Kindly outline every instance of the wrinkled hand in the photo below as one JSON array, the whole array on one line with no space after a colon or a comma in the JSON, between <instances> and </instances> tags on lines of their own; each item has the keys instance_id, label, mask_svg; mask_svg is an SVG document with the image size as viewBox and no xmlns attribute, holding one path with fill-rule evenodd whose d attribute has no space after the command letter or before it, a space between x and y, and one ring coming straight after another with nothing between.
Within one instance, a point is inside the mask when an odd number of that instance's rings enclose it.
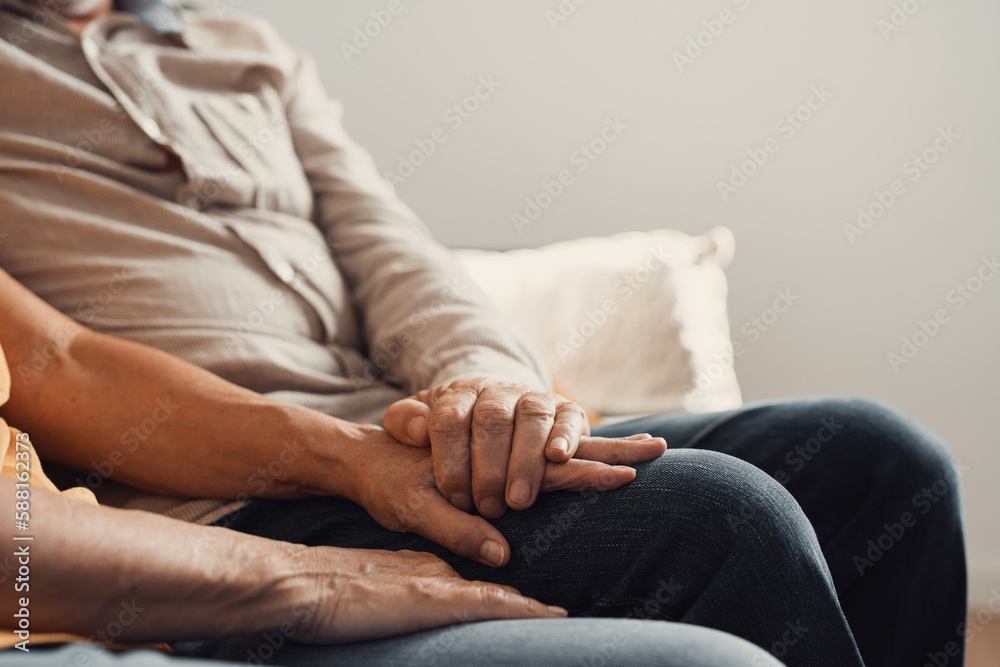
<instances>
[{"instance_id":1,"label":"wrinkled hand","mask_svg":"<svg viewBox=\"0 0 1000 667\"><path fill-rule=\"evenodd\" d=\"M391 405L383 418L386 432L399 441L414 446L431 448L436 486L452 505L467 512L475 506L483 517L498 518L509 507L520 510L530 507L543 489L542 482L547 462L566 462L579 455L580 440L590 433L584 408L557 394L538 392L526 386L478 378L457 380L416 394ZM628 460L633 463L651 459L663 453L665 441L644 435L647 441L633 440L621 445L630 448Z\"/></svg>"},{"instance_id":2,"label":"wrinkled hand","mask_svg":"<svg viewBox=\"0 0 1000 667\"><path fill-rule=\"evenodd\" d=\"M305 642L332 643L367 640L420 631L459 622L502 619L565 617L566 611L523 596L515 588L485 582L464 580L445 562L432 554L412 551L393 551L314 547L300 549L291 559L291 578L295 582L294 595L304 603L296 603L292 613L301 621L294 638Z\"/></svg>"},{"instance_id":3,"label":"wrinkled hand","mask_svg":"<svg viewBox=\"0 0 1000 667\"><path fill-rule=\"evenodd\" d=\"M353 452L352 481L348 497L363 507L382 527L399 532L414 532L456 553L493 567L505 565L509 560L511 549L503 534L482 517L470 514L449 504L435 483L434 461L429 448L408 446L395 440L384 431L372 426L358 426L360 442L346 450ZM558 490L608 490L618 488L634 479L635 470L625 465L646 460L663 452L663 440L614 439L585 437L580 441L576 459L561 463L548 462L544 465L539 489L543 492Z\"/></svg>"}]
</instances>

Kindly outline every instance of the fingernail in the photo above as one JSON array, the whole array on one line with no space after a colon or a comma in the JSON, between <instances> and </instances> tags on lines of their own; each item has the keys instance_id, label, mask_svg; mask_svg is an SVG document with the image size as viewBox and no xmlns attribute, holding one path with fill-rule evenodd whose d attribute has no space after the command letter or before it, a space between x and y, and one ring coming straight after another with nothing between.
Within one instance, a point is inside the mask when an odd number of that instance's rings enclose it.
<instances>
[{"instance_id":1,"label":"fingernail","mask_svg":"<svg viewBox=\"0 0 1000 667\"><path fill-rule=\"evenodd\" d=\"M547 610L554 616L561 616L563 617L568 616L568 610L557 606L547 606Z\"/></svg>"},{"instance_id":2,"label":"fingernail","mask_svg":"<svg viewBox=\"0 0 1000 667\"><path fill-rule=\"evenodd\" d=\"M528 503L531 498L531 488L529 483L524 480L517 480L512 483L510 491L510 498L512 502L521 505Z\"/></svg>"},{"instance_id":3,"label":"fingernail","mask_svg":"<svg viewBox=\"0 0 1000 667\"><path fill-rule=\"evenodd\" d=\"M412 419L411 420L408 427L408 433L411 439L417 442L422 442L424 437L424 430L426 419L424 416L419 416Z\"/></svg>"},{"instance_id":4,"label":"fingernail","mask_svg":"<svg viewBox=\"0 0 1000 667\"><path fill-rule=\"evenodd\" d=\"M480 556L486 561L497 566L502 565L505 552L503 546L494 540L488 540L481 545Z\"/></svg>"},{"instance_id":5,"label":"fingernail","mask_svg":"<svg viewBox=\"0 0 1000 667\"><path fill-rule=\"evenodd\" d=\"M494 518L499 516L504 512L505 504L494 498L487 498L482 500L479 508L482 515Z\"/></svg>"},{"instance_id":6,"label":"fingernail","mask_svg":"<svg viewBox=\"0 0 1000 667\"><path fill-rule=\"evenodd\" d=\"M612 467L617 470L630 472L635 474L636 470L636 469L632 467L628 466L620 465L616 465Z\"/></svg>"},{"instance_id":7,"label":"fingernail","mask_svg":"<svg viewBox=\"0 0 1000 667\"><path fill-rule=\"evenodd\" d=\"M560 451L564 453L568 453L569 447L569 443L565 438L561 437L556 437L551 441L551 445L553 449Z\"/></svg>"}]
</instances>

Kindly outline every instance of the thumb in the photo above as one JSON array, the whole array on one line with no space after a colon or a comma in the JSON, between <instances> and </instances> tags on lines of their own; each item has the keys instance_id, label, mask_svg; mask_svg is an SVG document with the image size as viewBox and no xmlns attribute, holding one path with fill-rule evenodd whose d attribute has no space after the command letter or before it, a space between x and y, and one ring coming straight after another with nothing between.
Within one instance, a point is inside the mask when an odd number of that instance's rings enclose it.
<instances>
[{"instance_id":1,"label":"thumb","mask_svg":"<svg viewBox=\"0 0 1000 667\"><path fill-rule=\"evenodd\" d=\"M408 527L410 531L429 539L455 553L492 567L500 567L509 562L511 549L508 542L499 531L483 518L469 514L456 508L444 499L436 488L426 488L418 497L420 507L413 507L415 523Z\"/></svg>"},{"instance_id":2,"label":"thumb","mask_svg":"<svg viewBox=\"0 0 1000 667\"><path fill-rule=\"evenodd\" d=\"M430 440L427 425L430 408L424 403L413 397L409 397L395 402L386 410L383 420L383 427L390 436L399 442L413 446L426 447L430 445Z\"/></svg>"}]
</instances>

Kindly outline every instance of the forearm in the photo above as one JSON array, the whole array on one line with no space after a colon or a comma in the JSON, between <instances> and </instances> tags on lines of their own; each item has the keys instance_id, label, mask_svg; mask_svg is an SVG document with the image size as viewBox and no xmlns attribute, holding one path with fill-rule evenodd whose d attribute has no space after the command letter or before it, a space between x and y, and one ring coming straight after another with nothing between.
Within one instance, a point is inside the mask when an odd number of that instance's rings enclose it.
<instances>
[{"instance_id":1,"label":"forearm","mask_svg":"<svg viewBox=\"0 0 1000 667\"><path fill-rule=\"evenodd\" d=\"M197 526L142 512L119 510L80 503L38 488L30 492L30 533L14 531L14 480L0 476L0 508L6 508L0 521L0 539L13 550L28 549L19 562L29 573L0 587L4 624L8 628L23 597L28 599L31 632L66 632L100 638L112 622L123 630L112 639L125 642L160 641L183 638L218 637L279 627L283 622L296 620L290 564L301 547L245 535L220 528ZM32 541L11 541L14 536L32 535Z\"/></svg>"},{"instance_id":2,"label":"forearm","mask_svg":"<svg viewBox=\"0 0 1000 667\"><path fill-rule=\"evenodd\" d=\"M94 333L70 321L0 271L0 305L7 316L0 321L0 338L12 375L11 398L1 411L10 423L27 432L46 457L81 470L92 470L140 488L180 496L234 498L242 496L295 497L309 490L351 497L348 457L365 427L265 397L227 382L209 372L151 348ZM41 354L46 363L35 363Z\"/></svg>"},{"instance_id":3,"label":"forearm","mask_svg":"<svg viewBox=\"0 0 1000 667\"><path fill-rule=\"evenodd\" d=\"M338 263L355 287L356 299L363 313L372 364L383 380L393 383L412 393L457 379L488 376L494 379L525 384L537 390L549 389L544 363L523 337L499 314L478 287L444 248L414 227L410 227L388 214L381 222L353 221L332 228L328 236L337 255Z\"/></svg>"},{"instance_id":4,"label":"forearm","mask_svg":"<svg viewBox=\"0 0 1000 667\"><path fill-rule=\"evenodd\" d=\"M11 423L28 432L52 459L80 469L91 469L95 462L109 462L112 478L156 492L193 496L233 498L242 494L269 497L295 497L300 495L315 452L326 442L333 450L354 426L305 408L276 401L231 384L211 374L157 350L87 332L74 338L63 361L47 370L44 386L37 392L13 392L8 411ZM346 478L333 468L330 479ZM325 465L337 466L335 459Z\"/></svg>"},{"instance_id":5,"label":"forearm","mask_svg":"<svg viewBox=\"0 0 1000 667\"><path fill-rule=\"evenodd\" d=\"M231 384L207 372L161 352L135 344L87 332L75 337L61 360L47 368L45 380L36 391L15 391L5 411L12 422L29 433L52 460L86 471L103 462L102 474L149 491L186 496L232 498L243 496L299 498L310 486L318 464L325 468L324 492L350 497L346 457L353 433L362 427L303 408L267 398ZM322 463L316 458L319 451L324 453Z\"/></svg>"},{"instance_id":6,"label":"forearm","mask_svg":"<svg viewBox=\"0 0 1000 667\"><path fill-rule=\"evenodd\" d=\"M523 383L541 391L549 388L544 362L524 337L502 316L447 249L436 242L418 218L389 192L378 193L377 175L366 170L364 156L348 157L361 150L343 138L343 159L357 162L341 171L354 175L351 191L343 184L332 189L324 177L313 171L320 222L338 265L352 286L354 299L362 313L371 361L382 379L414 392L461 377L477 377L487 375L495 379Z\"/></svg>"}]
</instances>

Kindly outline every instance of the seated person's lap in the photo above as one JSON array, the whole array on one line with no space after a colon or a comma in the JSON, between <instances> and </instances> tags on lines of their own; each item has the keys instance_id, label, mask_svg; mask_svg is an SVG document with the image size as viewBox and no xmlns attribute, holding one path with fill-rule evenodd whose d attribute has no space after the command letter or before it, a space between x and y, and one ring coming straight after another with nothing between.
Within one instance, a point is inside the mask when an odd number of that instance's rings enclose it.
<instances>
[{"instance_id":1,"label":"seated person's lap","mask_svg":"<svg viewBox=\"0 0 1000 667\"><path fill-rule=\"evenodd\" d=\"M331 665L362 665L366 667L408 667L415 664L443 667L478 665L503 665L511 667L538 663L553 667L587 667L612 664L645 665L660 667L714 667L734 665L779 666L779 662L761 649L737 637L705 628L669 623L616 619L556 619L552 622L494 621L449 627L367 643L328 646L297 644L277 633L219 643L208 660L169 657L145 650L118 655L91 646L81 645L34 649L30 656L8 653L0 654L0 667L63 667L76 664L91 667L213 667L241 664L283 664L292 667L327 667Z\"/></svg>"},{"instance_id":2,"label":"seated person's lap","mask_svg":"<svg viewBox=\"0 0 1000 667\"><path fill-rule=\"evenodd\" d=\"M846 590L860 575L852 557L877 528L911 504L912 493L952 474L953 464L935 436L896 411L859 399L819 398L756 405L735 411L703 415L680 413L655 416L596 430L596 436L647 431L666 438L672 448L659 459L639 465L635 482L610 492L557 492L543 495L532 509L508 513L494 522L513 547L511 562L499 571L458 557L417 535L393 533L380 527L361 509L349 502L325 498L291 503L257 501L229 521L232 528L263 536L314 545L431 551L448 561L464 577L505 583L546 602L565 606L575 615L679 620L716 627L767 643L767 636L782 636L779 630L733 618L751 606L769 606L773 619L793 618L804 627L829 626L833 604L802 610L798 598L805 594L836 599L812 524L816 527L839 589ZM841 599L847 615L867 620L880 609L878 576L872 578L864 599ZM957 508L956 498L946 499L935 516L912 529L930 536L937 524L949 522ZM953 605L957 581L943 575L940 594ZM735 613L719 612L713 588L727 581L725 606ZM854 631L860 644L883 628L877 624L868 631ZM943 563L962 555L945 552Z\"/></svg>"},{"instance_id":3,"label":"seated person's lap","mask_svg":"<svg viewBox=\"0 0 1000 667\"><path fill-rule=\"evenodd\" d=\"M943 479L953 484L953 465L942 442L903 414L870 401L846 398L813 398L749 405L739 410L710 414L668 413L595 429L595 436L647 432L667 438L670 448L661 458L637 466L636 481L610 492L556 492L542 495L531 510L509 511L494 523L508 539L513 551L509 565L498 570L461 558L418 536L385 531L354 503L328 498L291 502L260 501L219 523L261 536L313 545L433 552L450 563L463 577L509 584L530 596L567 607L573 615L679 620L722 628L765 644L776 629L743 621L715 608L713 586L729 581L725 606L735 612L766 599L775 620L806 614L796 599L809 589L820 598L836 595L825 575L829 566L837 589L846 592L861 577L854 557L889 523L913 507L911 496ZM860 646L885 644L885 631L892 630L904 642L920 629L886 628L887 605L899 606L896 567L878 567L860 596L842 595L840 600ZM934 511L910 530L927 538L957 515L957 497L940 497ZM962 604L958 590L964 590L964 569L952 567L936 579L945 608ZM937 551L942 566L963 559L960 539ZM830 624L831 605L819 604L811 624ZM747 549L742 567L733 567L732 553Z\"/></svg>"}]
</instances>

